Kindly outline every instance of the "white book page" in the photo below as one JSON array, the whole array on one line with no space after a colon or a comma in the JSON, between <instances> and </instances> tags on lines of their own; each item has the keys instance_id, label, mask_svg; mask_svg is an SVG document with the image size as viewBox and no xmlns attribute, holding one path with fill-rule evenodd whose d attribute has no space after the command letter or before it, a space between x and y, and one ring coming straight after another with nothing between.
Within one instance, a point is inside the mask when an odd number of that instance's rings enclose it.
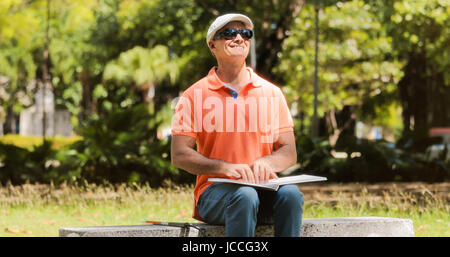
<instances>
[{"instance_id":1,"label":"white book page","mask_svg":"<svg viewBox=\"0 0 450 257\"><path fill-rule=\"evenodd\" d=\"M262 184L258 184L254 183L246 182L238 180L229 179L223 178L209 178L208 181L217 182L222 182L231 183L235 184L246 185L259 188L267 189L276 191L277 190L278 190L279 185L275 183Z\"/></svg>"},{"instance_id":2,"label":"white book page","mask_svg":"<svg viewBox=\"0 0 450 257\"><path fill-rule=\"evenodd\" d=\"M273 179L269 180L268 184L275 184L280 185L293 184L309 182L324 181L328 180L327 179L326 177L316 176L304 174L303 175L299 175L293 176L284 177L276 179Z\"/></svg>"},{"instance_id":3,"label":"white book page","mask_svg":"<svg viewBox=\"0 0 450 257\"><path fill-rule=\"evenodd\" d=\"M272 179L266 184L258 184L236 180L229 179L223 178L209 178L208 181L219 182L233 183L236 184L246 185L259 188L272 190L277 191L280 185L293 184L295 184L309 182L324 181L328 179L325 177L316 176L304 174L303 175L291 176L276 179Z\"/></svg>"}]
</instances>

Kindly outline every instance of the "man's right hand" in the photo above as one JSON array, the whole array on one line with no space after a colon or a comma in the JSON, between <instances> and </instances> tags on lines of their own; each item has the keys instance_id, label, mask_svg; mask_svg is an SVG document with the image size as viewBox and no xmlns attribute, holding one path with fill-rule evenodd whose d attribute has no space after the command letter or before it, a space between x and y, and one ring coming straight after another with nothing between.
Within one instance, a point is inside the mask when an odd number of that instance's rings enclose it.
<instances>
[{"instance_id":1,"label":"man's right hand","mask_svg":"<svg viewBox=\"0 0 450 257\"><path fill-rule=\"evenodd\" d=\"M235 164L231 163L223 162L222 170L222 174L223 174L230 177L241 178L243 181L253 183L258 183L257 178L256 179L252 170L249 165L245 164Z\"/></svg>"},{"instance_id":2,"label":"man's right hand","mask_svg":"<svg viewBox=\"0 0 450 257\"><path fill-rule=\"evenodd\" d=\"M222 160L214 159L210 159L204 156L195 150L196 139L192 137L183 135L174 135L172 139L171 148L172 165L187 171L194 175L207 174L222 174L230 177L234 177L250 183L258 183L259 179L255 177L254 173L248 164L239 164L229 163Z\"/></svg>"}]
</instances>

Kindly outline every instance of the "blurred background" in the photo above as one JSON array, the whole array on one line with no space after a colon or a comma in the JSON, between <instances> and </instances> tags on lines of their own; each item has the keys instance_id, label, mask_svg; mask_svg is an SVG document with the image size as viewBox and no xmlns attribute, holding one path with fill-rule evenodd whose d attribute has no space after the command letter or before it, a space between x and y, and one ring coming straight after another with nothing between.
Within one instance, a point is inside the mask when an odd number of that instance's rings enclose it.
<instances>
[{"instance_id":1,"label":"blurred background","mask_svg":"<svg viewBox=\"0 0 450 257\"><path fill-rule=\"evenodd\" d=\"M83 180L92 183L147 183L156 188L168 181L179 184L193 184L195 177L170 165L170 130L174 106L181 92L205 75L216 62L205 42L206 31L216 16L230 12L239 12L248 15L255 24L255 51L247 61L260 75L280 86L286 97L294 119L299 164L285 173L293 174L304 173L326 176L332 182L364 182L409 181L442 182L450 179L450 94L449 53L450 3L444 0L355 0L351 1L311 0L221 1L194 0L0 0L0 183L76 183Z\"/></svg>"}]
</instances>

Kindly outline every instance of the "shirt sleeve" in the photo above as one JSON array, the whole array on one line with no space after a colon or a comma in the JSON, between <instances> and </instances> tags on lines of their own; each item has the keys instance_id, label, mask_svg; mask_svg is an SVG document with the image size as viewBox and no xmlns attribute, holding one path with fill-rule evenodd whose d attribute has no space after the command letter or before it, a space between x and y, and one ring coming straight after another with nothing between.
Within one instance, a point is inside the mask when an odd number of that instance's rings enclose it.
<instances>
[{"instance_id":1,"label":"shirt sleeve","mask_svg":"<svg viewBox=\"0 0 450 257\"><path fill-rule=\"evenodd\" d=\"M285 97L281 90L282 89L277 88L277 95L279 99L278 101L279 103L279 122L278 133L281 134L286 132L290 132L294 131L294 126L293 119L291 114Z\"/></svg>"},{"instance_id":2,"label":"shirt sleeve","mask_svg":"<svg viewBox=\"0 0 450 257\"><path fill-rule=\"evenodd\" d=\"M191 98L187 94L183 94L177 103L175 108L174 115L172 123L172 135L183 135L192 137L197 139L197 134L194 130L194 117L193 102Z\"/></svg>"}]
</instances>

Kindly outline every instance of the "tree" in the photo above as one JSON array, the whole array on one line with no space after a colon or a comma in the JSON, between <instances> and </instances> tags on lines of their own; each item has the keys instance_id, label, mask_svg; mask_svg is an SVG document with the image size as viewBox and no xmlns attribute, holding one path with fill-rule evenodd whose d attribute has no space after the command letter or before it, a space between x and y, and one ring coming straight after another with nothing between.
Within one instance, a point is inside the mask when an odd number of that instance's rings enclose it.
<instances>
[{"instance_id":1,"label":"tree","mask_svg":"<svg viewBox=\"0 0 450 257\"><path fill-rule=\"evenodd\" d=\"M175 1L102 0L94 4L84 6L79 12L86 13L81 17L85 17L72 30L62 26L60 43L69 42L65 46L53 47L59 51L53 55L58 55L59 71L60 83L64 85L63 100L69 103L71 108L78 111L80 121L86 120L88 116L97 113L99 100L95 94L102 92L101 88L108 90L103 83L105 67L113 60L117 60L121 54L136 47L147 48L152 48L158 45L166 45L169 56L179 56L178 68L173 70L183 69L183 73L179 72L180 82L174 85L168 80L161 81L164 85L168 84L169 92L165 92L173 99L177 96L180 88L187 87L195 78L193 70L203 67L201 58L193 58L199 56L196 46L201 42L200 31L195 31L191 21L196 18L196 13L199 9L195 9L191 0ZM64 16L71 17L77 13L72 13L72 7ZM160 101L155 101L156 107L160 107ZM75 109L78 101L82 108ZM159 87L164 90L167 87ZM64 24L67 19L63 19Z\"/></svg>"},{"instance_id":2,"label":"tree","mask_svg":"<svg viewBox=\"0 0 450 257\"><path fill-rule=\"evenodd\" d=\"M104 83L114 84L115 87L119 87L128 86L131 91L135 91L136 95L138 95L139 103L148 103L152 100L149 94L160 83L168 78L171 84L175 83L179 75L179 71L178 64L175 58L171 58L167 47L160 45L158 45L151 49L148 49L138 46L120 54L119 58L108 63L103 74ZM120 104L126 105L126 101Z\"/></svg>"},{"instance_id":3,"label":"tree","mask_svg":"<svg viewBox=\"0 0 450 257\"><path fill-rule=\"evenodd\" d=\"M399 82L401 62L387 58L392 50L389 37L381 30L382 25L370 11L370 6L361 1L348 1L326 6L320 11L319 80L320 89L319 98L320 103L318 111L321 116L325 116L331 145L334 146L340 134L357 118L368 121L361 115L360 108L370 99L378 95L390 95L395 94L395 83ZM289 99L297 104L297 112L303 112L307 117L312 117L312 110L314 59L314 37L315 33L314 20L314 6L306 5L301 14L295 19L295 23L291 29L292 33L284 42L280 63L274 71L286 79L286 87L284 91ZM346 106L351 106L350 113L346 119L342 120L337 119L337 113ZM389 106L394 98L390 97L391 101L382 103Z\"/></svg>"},{"instance_id":4,"label":"tree","mask_svg":"<svg viewBox=\"0 0 450 257\"><path fill-rule=\"evenodd\" d=\"M392 39L393 55L406 62L402 69L404 74L397 85L402 108L403 129L401 145L413 139L413 151L423 151L427 146L428 128L435 126L450 126L450 108L447 102L450 97L450 76L448 72L450 60L450 34L449 30L450 22L449 18L450 8L448 1L430 0L407 1L403 0L377 1L372 3L374 12L381 17L387 33Z\"/></svg>"},{"instance_id":5,"label":"tree","mask_svg":"<svg viewBox=\"0 0 450 257\"><path fill-rule=\"evenodd\" d=\"M19 1L2 1L0 4L0 76L0 87L0 122L5 122L6 126L4 130L5 133L16 133L16 124L18 115L21 109L30 106L33 102L33 87L27 87L28 83L35 78L37 66L34 60L33 51L36 42L33 37L33 32L39 28L39 10L42 5L41 3L22 3Z\"/></svg>"},{"instance_id":6,"label":"tree","mask_svg":"<svg viewBox=\"0 0 450 257\"><path fill-rule=\"evenodd\" d=\"M0 60L3 64L0 68L0 75L7 77L9 82L6 89L9 96L9 102L2 103L7 109L14 110L13 114L17 116L22 108L27 107L34 103L34 93L43 80L43 72L47 10L47 0L37 0L35 1L2 1L0 11L1 16L0 21ZM81 99L81 95L76 92L79 81L76 75L80 69L80 57L87 47L82 46L83 38L86 34L86 25L89 21L91 9L95 6L95 2L87 0L61 1L51 1L50 15L49 38L48 69L57 105L66 107L75 115L79 110L78 104ZM19 82L16 78L24 78Z\"/></svg>"}]
</instances>

